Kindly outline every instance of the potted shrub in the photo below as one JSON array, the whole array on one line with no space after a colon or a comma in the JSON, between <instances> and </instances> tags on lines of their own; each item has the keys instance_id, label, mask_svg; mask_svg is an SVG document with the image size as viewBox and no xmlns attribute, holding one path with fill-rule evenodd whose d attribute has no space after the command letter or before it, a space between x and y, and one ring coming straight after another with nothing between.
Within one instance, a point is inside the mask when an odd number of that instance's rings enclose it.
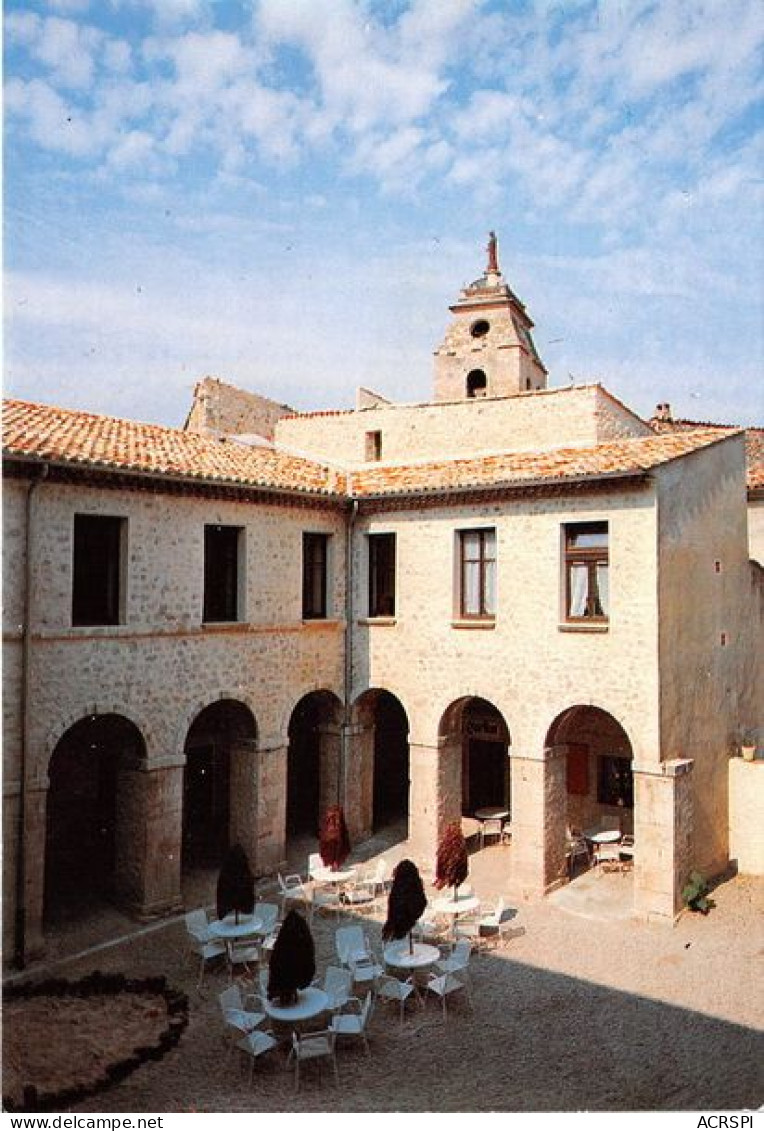
<instances>
[{"instance_id":1,"label":"potted shrub","mask_svg":"<svg viewBox=\"0 0 764 1131\"><path fill-rule=\"evenodd\" d=\"M442 839L438 847L436 859L436 874L434 886L438 889L446 887L454 887L454 901L458 900L458 887L466 880L469 869L468 852L466 842L461 830L460 824L453 822L447 826Z\"/></svg>"},{"instance_id":2,"label":"potted shrub","mask_svg":"<svg viewBox=\"0 0 764 1131\"><path fill-rule=\"evenodd\" d=\"M228 852L223 862L217 883L216 904L218 919L222 919L232 910L235 914L235 919L238 924L240 914L249 915L253 914L255 903L255 880L250 868L246 853L240 844L235 844Z\"/></svg>"},{"instance_id":3,"label":"potted shrub","mask_svg":"<svg viewBox=\"0 0 764 1131\"><path fill-rule=\"evenodd\" d=\"M316 971L314 940L307 922L294 908L286 916L276 939L270 961L267 993L269 1000L274 1000L284 1007L297 1003L299 991L310 986Z\"/></svg>"},{"instance_id":4,"label":"potted shrub","mask_svg":"<svg viewBox=\"0 0 764 1131\"><path fill-rule=\"evenodd\" d=\"M744 760L753 761L755 758L757 746L757 733L755 729L748 728L743 730L741 740L741 752Z\"/></svg>"},{"instance_id":5,"label":"potted shrub","mask_svg":"<svg viewBox=\"0 0 764 1131\"><path fill-rule=\"evenodd\" d=\"M413 954L413 942L412 933L414 926L425 910L427 902L420 874L415 864L411 860L403 859L394 869L392 886L388 898L387 918L382 931L382 936L385 941L392 939L401 939L409 935L409 951Z\"/></svg>"},{"instance_id":6,"label":"potted shrub","mask_svg":"<svg viewBox=\"0 0 764 1131\"><path fill-rule=\"evenodd\" d=\"M350 840L342 806L334 805L328 808L324 815L319 836L319 852L324 865L334 871L339 870L350 853Z\"/></svg>"}]
</instances>

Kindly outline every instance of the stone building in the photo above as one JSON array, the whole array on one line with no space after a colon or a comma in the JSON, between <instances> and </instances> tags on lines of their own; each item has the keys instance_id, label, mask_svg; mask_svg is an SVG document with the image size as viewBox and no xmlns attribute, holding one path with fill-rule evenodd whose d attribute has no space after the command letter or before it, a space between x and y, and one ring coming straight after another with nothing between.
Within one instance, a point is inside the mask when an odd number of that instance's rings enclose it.
<instances>
[{"instance_id":1,"label":"stone building","mask_svg":"<svg viewBox=\"0 0 764 1131\"><path fill-rule=\"evenodd\" d=\"M508 883L522 896L540 896L566 880L566 828L609 819L635 835L634 902L637 913L673 920L688 870L721 873L742 840L729 812L755 823L761 762L729 771L742 729L762 723L761 629L764 600L760 549L749 547L748 509L762 498L761 434L723 426L665 427L643 421L599 385L549 389L524 307L502 278L492 237L485 274L462 292L436 359L433 402L398 405L364 389L354 410L304 414L209 378L199 383L185 429L164 428L12 400L4 411L4 923L6 951L22 960L43 950L47 923L101 891L141 918L182 906L185 877L238 840L261 875L280 867L292 838L313 835L325 805L342 801L354 842L393 821L405 826L413 853L426 864L447 821L491 803L508 807L513 821Z\"/></svg>"}]
</instances>

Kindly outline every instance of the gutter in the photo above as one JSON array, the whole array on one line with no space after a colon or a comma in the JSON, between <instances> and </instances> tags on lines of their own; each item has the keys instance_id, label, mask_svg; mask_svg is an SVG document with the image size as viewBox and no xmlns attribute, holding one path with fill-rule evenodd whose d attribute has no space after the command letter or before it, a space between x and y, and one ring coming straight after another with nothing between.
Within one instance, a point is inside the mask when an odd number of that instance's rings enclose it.
<instances>
[{"instance_id":1,"label":"gutter","mask_svg":"<svg viewBox=\"0 0 764 1131\"><path fill-rule=\"evenodd\" d=\"M343 720L340 765L338 766L337 801L344 807L348 769L350 764L349 750L350 742L350 733L353 638L353 615L354 563L353 548L355 527L359 506L357 498L351 498L346 525L345 556L345 577L346 581L345 604L344 653L343 703Z\"/></svg>"},{"instance_id":2,"label":"gutter","mask_svg":"<svg viewBox=\"0 0 764 1131\"><path fill-rule=\"evenodd\" d=\"M29 709L31 674L31 635L32 589L31 570L33 546L32 528L33 508L33 497L38 487L48 478L49 468L48 463L42 463L39 476L29 485L25 503L25 548L21 686L20 695L21 734L20 753L20 783L16 875L15 956L16 965L23 970L26 963L26 886L27 875L25 851L27 792L29 737Z\"/></svg>"}]
</instances>

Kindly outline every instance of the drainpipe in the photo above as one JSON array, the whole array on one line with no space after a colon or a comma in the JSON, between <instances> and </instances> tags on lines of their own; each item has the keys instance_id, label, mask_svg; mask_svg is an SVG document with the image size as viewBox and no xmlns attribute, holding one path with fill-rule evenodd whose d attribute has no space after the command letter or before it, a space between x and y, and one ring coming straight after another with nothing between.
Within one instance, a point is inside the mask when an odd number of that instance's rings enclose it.
<instances>
[{"instance_id":1,"label":"drainpipe","mask_svg":"<svg viewBox=\"0 0 764 1131\"><path fill-rule=\"evenodd\" d=\"M32 586L31 573L33 541L32 534L33 497L37 489L48 476L49 466L43 462L38 477L29 486L25 502L25 551L20 706L21 725L20 742L20 788L16 872L15 963L22 970L26 964L26 867L25 850L27 791L27 758L29 746L29 705L30 693Z\"/></svg>"},{"instance_id":2,"label":"drainpipe","mask_svg":"<svg viewBox=\"0 0 764 1131\"><path fill-rule=\"evenodd\" d=\"M343 721L340 763L338 767L338 777L337 786L338 804L344 804L346 778L350 762L349 753L349 732L351 713L351 702L353 631L353 598L354 584L353 551L355 524L358 512L358 499L352 499L346 525L345 564L346 591L345 598L344 667L343 710Z\"/></svg>"}]
</instances>

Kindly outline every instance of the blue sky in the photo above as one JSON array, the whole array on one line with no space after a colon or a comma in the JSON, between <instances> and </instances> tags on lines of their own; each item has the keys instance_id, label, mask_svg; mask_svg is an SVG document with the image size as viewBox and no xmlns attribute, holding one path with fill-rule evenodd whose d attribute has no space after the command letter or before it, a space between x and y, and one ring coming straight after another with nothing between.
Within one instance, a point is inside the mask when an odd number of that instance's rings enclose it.
<instances>
[{"instance_id":1,"label":"blue sky","mask_svg":"<svg viewBox=\"0 0 764 1131\"><path fill-rule=\"evenodd\" d=\"M211 374L303 409L351 405L359 383L400 401L430 398L433 357L460 287L483 272L488 229L498 231L501 268L536 322L536 342L554 385L598 380L642 415L668 400L676 414L701 420L764 424L763 15L756 0L216 0L5 0L5 394L163 423L182 424L196 380Z\"/></svg>"}]
</instances>

